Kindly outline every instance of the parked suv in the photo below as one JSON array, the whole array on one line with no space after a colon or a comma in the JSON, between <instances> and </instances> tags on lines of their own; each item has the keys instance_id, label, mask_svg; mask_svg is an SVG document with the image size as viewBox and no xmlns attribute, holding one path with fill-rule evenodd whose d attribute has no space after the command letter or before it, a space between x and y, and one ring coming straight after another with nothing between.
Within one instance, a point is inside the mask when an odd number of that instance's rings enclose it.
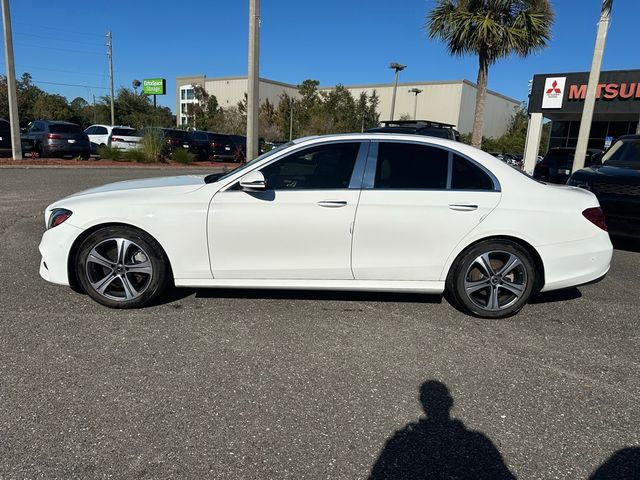
<instances>
[{"instance_id":1,"label":"parked suv","mask_svg":"<svg viewBox=\"0 0 640 480\"><path fill-rule=\"evenodd\" d=\"M61 121L36 120L30 123L21 137L23 146L28 150L42 158L56 156L80 156L84 159L88 159L91 153L90 146L90 142L88 136L84 133L79 125L73 123Z\"/></svg>"},{"instance_id":2,"label":"parked suv","mask_svg":"<svg viewBox=\"0 0 640 480\"><path fill-rule=\"evenodd\" d=\"M192 149L199 159L204 160L210 159L220 161L234 161L234 153L235 147L234 143L229 135L205 131L196 131L191 131L192 143Z\"/></svg>"},{"instance_id":3,"label":"parked suv","mask_svg":"<svg viewBox=\"0 0 640 480\"><path fill-rule=\"evenodd\" d=\"M383 126L370 129L367 132L390 133L396 133L413 134L429 136L448 139L456 141L460 141L460 135L454 125L444 123L425 120L396 120L392 121L382 121Z\"/></svg>"},{"instance_id":4,"label":"parked suv","mask_svg":"<svg viewBox=\"0 0 640 480\"><path fill-rule=\"evenodd\" d=\"M550 183L565 184L571 174L575 155L575 148L567 148L559 147L550 149L545 156L535 167L533 177L536 179ZM600 152L601 150L589 149L585 157L585 166L591 165L591 160L592 156Z\"/></svg>"},{"instance_id":5,"label":"parked suv","mask_svg":"<svg viewBox=\"0 0 640 480\"><path fill-rule=\"evenodd\" d=\"M83 131L88 135L91 145L91 150L95 153L100 146L108 146L124 150L131 150L137 148L140 141L141 137L134 128L127 126L97 125L92 125Z\"/></svg>"},{"instance_id":6,"label":"parked suv","mask_svg":"<svg viewBox=\"0 0 640 480\"><path fill-rule=\"evenodd\" d=\"M606 222L611 234L640 240L640 135L631 135L621 137L607 150L598 162L590 167L579 170L572 174L567 183L571 185L581 187L592 191L598 198L604 213Z\"/></svg>"}]
</instances>

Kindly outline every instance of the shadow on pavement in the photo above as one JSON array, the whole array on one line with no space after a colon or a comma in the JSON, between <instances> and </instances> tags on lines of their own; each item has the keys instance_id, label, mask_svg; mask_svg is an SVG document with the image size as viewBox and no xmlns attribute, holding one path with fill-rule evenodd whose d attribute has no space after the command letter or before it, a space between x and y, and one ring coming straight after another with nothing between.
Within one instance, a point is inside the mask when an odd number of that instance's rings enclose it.
<instances>
[{"instance_id":1,"label":"shadow on pavement","mask_svg":"<svg viewBox=\"0 0 640 480\"><path fill-rule=\"evenodd\" d=\"M195 290L196 298L236 298L259 299L324 300L347 301L392 302L401 303L420 303L435 304L442 303L442 295L434 295L390 292L333 291L321 290L299 290L269 289L229 289L215 288L213 289L201 289L191 290L192 294Z\"/></svg>"},{"instance_id":2,"label":"shadow on pavement","mask_svg":"<svg viewBox=\"0 0 640 480\"><path fill-rule=\"evenodd\" d=\"M386 443L370 474L369 480L456 479L514 479L514 476L504 462L499 451L487 436L480 432L467 429L461 420L450 418L450 412L454 402L446 385L436 380L428 380L420 386L419 399L427 416L405 426L402 430L396 432Z\"/></svg>"},{"instance_id":3,"label":"shadow on pavement","mask_svg":"<svg viewBox=\"0 0 640 480\"><path fill-rule=\"evenodd\" d=\"M613 455L590 476L588 480L640 480L640 448L637 447L620 449Z\"/></svg>"},{"instance_id":4,"label":"shadow on pavement","mask_svg":"<svg viewBox=\"0 0 640 480\"><path fill-rule=\"evenodd\" d=\"M562 302L577 299L582 297L582 294L579 289L575 287L569 288L547 292L539 293L533 297L531 299L529 303L532 304L538 304L549 303Z\"/></svg>"}]
</instances>

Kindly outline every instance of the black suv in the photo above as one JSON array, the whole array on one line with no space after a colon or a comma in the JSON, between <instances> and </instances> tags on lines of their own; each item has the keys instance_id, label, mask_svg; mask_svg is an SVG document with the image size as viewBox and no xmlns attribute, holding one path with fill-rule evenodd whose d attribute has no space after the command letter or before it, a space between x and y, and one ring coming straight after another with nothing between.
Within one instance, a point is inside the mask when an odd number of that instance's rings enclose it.
<instances>
[{"instance_id":1,"label":"black suv","mask_svg":"<svg viewBox=\"0 0 640 480\"><path fill-rule=\"evenodd\" d=\"M602 156L600 162L588 168L579 170L572 174L566 184L580 187L590 190L597 196L603 210L610 233L615 236L627 237L640 240L640 135L627 135L619 138Z\"/></svg>"},{"instance_id":2,"label":"black suv","mask_svg":"<svg viewBox=\"0 0 640 480\"><path fill-rule=\"evenodd\" d=\"M550 149L545 156L535 167L533 177L538 180L558 184L565 184L571 174L576 148L569 148L559 147ZM596 154L601 153L601 150L589 149L585 157L585 166L590 166Z\"/></svg>"},{"instance_id":3,"label":"black suv","mask_svg":"<svg viewBox=\"0 0 640 480\"><path fill-rule=\"evenodd\" d=\"M448 139L456 141L460 141L460 135L453 125L444 123L425 120L396 120L392 121L382 121L383 126L370 129L367 132L388 133L401 133L422 135Z\"/></svg>"},{"instance_id":4,"label":"black suv","mask_svg":"<svg viewBox=\"0 0 640 480\"><path fill-rule=\"evenodd\" d=\"M13 149L12 148L11 134L10 127L10 122L3 118L0 118L0 150L4 151Z\"/></svg>"},{"instance_id":5,"label":"black suv","mask_svg":"<svg viewBox=\"0 0 640 480\"><path fill-rule=\"evenodd\" d=\"M90 142L88 136L83 131L79 125L70 122L58 121L37 120L30 123L21 137L22 144L26 151L30 150L33 153L42 158L56 156L80 156L84 159L89 159L91 151Z\"/></svg>"}]
</instances>

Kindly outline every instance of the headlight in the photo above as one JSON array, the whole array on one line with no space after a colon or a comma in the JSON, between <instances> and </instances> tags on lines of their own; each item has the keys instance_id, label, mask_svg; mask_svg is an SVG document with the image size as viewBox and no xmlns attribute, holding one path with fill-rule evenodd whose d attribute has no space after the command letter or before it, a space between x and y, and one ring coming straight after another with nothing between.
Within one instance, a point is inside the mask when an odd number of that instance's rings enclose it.
<instances>
[{"instance_id":1,"label":"headlight","mask_svg":"<svg viewBox=\"0 0 640 480\"><path fill-rule=\"evenodd\" d=\"M47 223L47 229L49 229L59 225L66 221L73 213L69 210L61 208L57 208L52 210Z\"/></svg>"}]
</instances>

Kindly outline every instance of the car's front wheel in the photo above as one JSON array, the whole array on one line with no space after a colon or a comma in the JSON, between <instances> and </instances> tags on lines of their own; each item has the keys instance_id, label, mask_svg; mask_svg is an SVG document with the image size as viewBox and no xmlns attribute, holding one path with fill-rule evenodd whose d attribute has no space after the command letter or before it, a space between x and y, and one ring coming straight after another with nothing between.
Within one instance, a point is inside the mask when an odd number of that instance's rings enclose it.
<instances>
[{"instance_id":1,"label":"car's front wheel","mask_svg":"<svg viewBox=\"0 0 640 480\"><path fill-rule=\"evenodd\" d=\"M484 318L504 318L515 314L525 306L534 290L538 279L534 261L528 251L518 244L507 240L489 240L478 243L461 254L454 264L447 279L447 294L456 306L465 312Z\"/></svg>"},{"instance_id":2,"label":"car's front wheel","mask_svg":"<svg viewBox=\"0 0 640 480\"><path fill-rule=\"evenodd\" d=\"M167 260L161 247L156 240L144 232L130 227L122 226L104 227L92 233L82 242L77 254L75 264L76 277L85 292L100 304L113 308L136 308L145 306L156 302L169 285L171 275Z\"/></svg>"}]
</instances>

